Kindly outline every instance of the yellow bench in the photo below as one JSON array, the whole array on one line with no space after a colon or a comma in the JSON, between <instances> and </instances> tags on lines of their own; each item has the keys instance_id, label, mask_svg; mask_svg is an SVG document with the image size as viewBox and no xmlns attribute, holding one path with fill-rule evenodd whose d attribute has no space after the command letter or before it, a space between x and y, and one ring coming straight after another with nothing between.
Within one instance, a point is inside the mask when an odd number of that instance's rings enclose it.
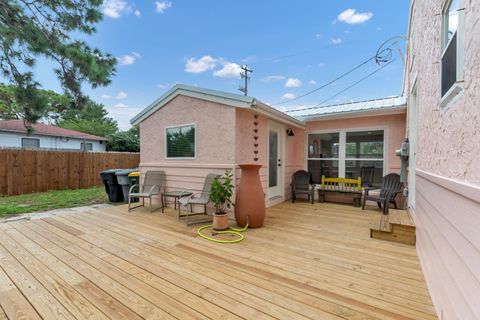
<instances>
[{"instance_id":1,"label":"yellow bench","mask_svg":"<svg viewBox=\"0 0 480 320\"><path fill-rule=\"evenodd\" d=\"M322 176L321 184L318 190L318 202L325 202L327 199L332 202L351 203L356 207L360 207L361 201L362 189L361 178L356 179L340 178L327 178L324 176Z\"/></svg>"}]
</instances>

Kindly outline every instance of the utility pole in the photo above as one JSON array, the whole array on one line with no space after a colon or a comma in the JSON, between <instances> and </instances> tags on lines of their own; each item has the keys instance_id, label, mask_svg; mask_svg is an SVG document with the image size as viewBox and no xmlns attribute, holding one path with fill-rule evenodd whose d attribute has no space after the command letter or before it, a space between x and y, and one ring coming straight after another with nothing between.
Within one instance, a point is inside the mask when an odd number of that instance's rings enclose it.
<instances>
[{"instance_id":1,"label":"utility pole","mask_svg":"<svg viewBox=\"0 0 480 320\"><path fill-rule=\"evenodd\" d=\"M244 78L244 85L239 87L239 91L243 92L246 97L248 94L248 81L250 78L248 75L249 71L251 73L254 71L250 69L249 69L247 65L243 65L241 68L242 72L240 72L240 75L243 80Z\"/></svg>"}]
</instances>

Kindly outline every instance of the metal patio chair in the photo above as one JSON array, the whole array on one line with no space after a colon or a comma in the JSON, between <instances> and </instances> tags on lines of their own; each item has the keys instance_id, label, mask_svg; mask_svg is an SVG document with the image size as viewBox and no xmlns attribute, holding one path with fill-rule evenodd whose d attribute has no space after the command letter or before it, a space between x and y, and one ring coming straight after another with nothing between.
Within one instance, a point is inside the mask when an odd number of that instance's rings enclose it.
<instances>
[{"instance_id":1,"label":"metal patio chair","mask_svg":"<svg viewBox=\"0 0 480 320\"><path fill-rule=\"evenodd\" d=\"M217 174L211 173L206 176L203 188L201 192L193 192L190 190L184 190L183 193L187 196L180 196L178 200L178 218L186 217L185 218L186 225L199 223L210 222L210 220L195 221L190 224L188 220L190 216L201 215L207 215L207 205L210 201L210 192L212 184L215 178L220 176ZM193 213L193 206L202 204L203 208L203 212L197 213ZM181 206L187 207L186 214L181 215ZM188 207L191 207L189 212Z\"/></svg>"},{"instance_id":2,"label":"metal patio chair","mask_svg":"<svg viewBox=\"0 0 480 320\"><path fill-rule=\"evenodd\" d=\"M154 211L153 210L152 201L152 196L161 195L165 188L165 175L164 171L147 171L142 185L138 192L132 192L136 188L140 186L134 185L130 188L129 192L128 201L128 209L129 213L133 209L145 206L145 198L149 199L150 212ZM131 208L131 198L142 198L142 204ZM162 210L164 205L162 196L161 206Z\"/></svg>"},{"instance_id":3,"label":"metal patio chair","mask_svg":"<svg viewBox=\"0 0 480 320\"><path fill-rule=\"evenodd\" d=\"M369 191L374 190L378 190L378 188L374 189L370 188L365 188L365 194L363 200L362 210L366 209L365 208L365 204L367 200L376 202L380 209L383 203L383 213L388 215L389 207L390 203L394 204L396 210L397 209L397 205L395 201L395 197L402 192L403 186L399 175L395 173L391 173L383 177L381 186L380 191L378 195L369 195Z\"/></svg>"},{"instance_id":4,"label":"metal patio chair","mask_svg":"<svg viewBox=\"0 0 480 320\"><path fill-rule=\"evenodd\" d=\"M291 195L292 199L292 203L294 203L298 195L304 194L308 196L308 199L313 205L314 201L314 186L310 183L311 179L311 174L304 170L299 170L294 173L292 178L291 189L292 194Z\"/></svg>"}]
</instances>

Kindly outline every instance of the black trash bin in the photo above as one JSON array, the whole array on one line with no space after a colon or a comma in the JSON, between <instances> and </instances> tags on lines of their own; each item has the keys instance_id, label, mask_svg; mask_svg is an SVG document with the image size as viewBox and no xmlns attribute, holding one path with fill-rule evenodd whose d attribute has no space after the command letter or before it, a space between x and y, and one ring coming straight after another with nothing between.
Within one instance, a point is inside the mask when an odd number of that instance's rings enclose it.
<instances>
[{"instance_id":1,"label":"black trash bin","mask_svg":"<svg viewBox=\"0 0 480 320\"><path fill-rule=\"evenodd\" d=\"M120 185L118 183L117 178L118 177L114 174L121 169L109 169L111 170L106 170L101 172L100 174L105 187L106 192L108 196L110 202L122 202L124 201L122 189Z\"/></svg>"},{"instance_id":2,"label":"black trash bin","mask_svg":"<svg viewBox=\"0 0 480 320\"><path fill-rule=\"evenodd\" d=\"M119 170L115 172L115 173L118 183L121 187L124 201L128 201L129 190L130 188L130 184L128 176L131 172L135 172L138 171L138 167L134 169L129 169Z\"/></svg>"}]
</instances>

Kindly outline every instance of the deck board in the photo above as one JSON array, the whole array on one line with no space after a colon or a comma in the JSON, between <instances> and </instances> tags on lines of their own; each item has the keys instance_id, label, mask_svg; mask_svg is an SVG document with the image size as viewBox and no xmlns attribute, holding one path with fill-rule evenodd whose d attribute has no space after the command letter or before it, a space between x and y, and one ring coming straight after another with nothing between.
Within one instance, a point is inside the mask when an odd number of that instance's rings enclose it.
<instances>
[{"instance_id":1,"label":"deck board","mask_svg":"<svg viewBox=\"0 0 480 320\"><path fill-rule=\"evenodd\" d=\"M0 316L17 311L23 303L33 317L79 319L83 318L216 319L424 319L437 319L435 314L414 247L369 239L369 225L372 217L381 213L332 203L313 204L299 202L280 204L268 209L264 228L247 230L244 241L233 245L214 244L199 237L195 233L197 226L186 226L176 219L174 210L150 213L142 209L128 213L125 206L111 206L86 212L66 213L42 219L12 222L0 226L0 294L24 298L4 300L0 306Z\"/></svg>"}]
</instances>

